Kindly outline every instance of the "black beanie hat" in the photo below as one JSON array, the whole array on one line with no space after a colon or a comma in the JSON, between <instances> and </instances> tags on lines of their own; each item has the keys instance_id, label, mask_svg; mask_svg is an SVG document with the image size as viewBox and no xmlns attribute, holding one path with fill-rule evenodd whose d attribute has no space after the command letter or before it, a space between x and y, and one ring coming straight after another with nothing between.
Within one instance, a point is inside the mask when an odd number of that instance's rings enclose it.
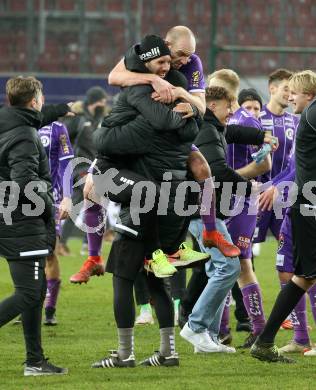
<instances>
[{"instance_id":1,"label":"black beanie hat","mask_svg":"<svg viewBox=\"0 0 316 390\"><path fill-rule=\"evenodd\" d=\"M138 54L141 61L146 62L153 60L153 59L161 57L166 55L170 55L170 51L167 45L162 38L156 35L146 35L142 40L138 47Z\"/></svg>"},{"instance_id":2,"label":"black beanie hat","mask_svg":"<svg viewBox=\"0 0 316 390\"><path fill-rule=\"evenodd\" d=\"M98 86L94 86L96 87L91 87L86 93L85 103L88 105L93 104L107 97L104 89Z\"/></svg>"},{"instance_id":3,"label":"black beanie hat","mask_svg":"<svg viewBox=\"0 0 316 390\"><path fill-rule=\"evenodd\" d=\"M259 102L261 109L263 104L262 101L262 100L260 96L256 90L252 88L249 89L245 89L241 90L238 96L238 103L240 106L246 101L250 100L250 101L254 100Z\"/></svg>"}]
</instances>

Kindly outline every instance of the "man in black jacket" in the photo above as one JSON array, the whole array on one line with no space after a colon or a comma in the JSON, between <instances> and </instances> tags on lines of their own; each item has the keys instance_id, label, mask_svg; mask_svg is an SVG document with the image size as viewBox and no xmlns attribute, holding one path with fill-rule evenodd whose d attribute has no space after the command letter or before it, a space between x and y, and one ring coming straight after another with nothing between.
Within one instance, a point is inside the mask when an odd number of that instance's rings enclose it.
<instances>
[{"instance_id":1,"label":"man in black jacket","mask_svg":"<svg viewBox=\"0 0 316 390\"><path fill-rule=\"evenodd\" d=\"M96 137L98 151L102 153L102 170L115 167L119 173L113 180L115 184L124 183L121 177L128 178L129 185L114 198L109 188L110 199L116 200L128 206L133 188L141 178L154 186L158 198L159 187L156 183L162 182L164 173L170 171L172 175L172 193L178 183L186 179L186 163L191 147L191 143L197 132L197 127L193 119L186 120L163 104L152 101L150 97L151 87L145 86L138 86L123 91L112 113L104 122L108 127L97 130ZM183 219L171 214L173 198L166 217L169 222L171 234L163 235L162 246L157 246L158 233L157 231L157 207L144 214L140 214L141 224L138 226L129 224L129 210L124 209L124 215L121 215L122 223L116 228L123 234L119 234L113 243L107 265L107 271L113 273L114 299L114 309L119 335L119 351L95 363L93 368L134 366L133 345L133 330L135 318L133 295L133 287L134 281L143 263L144 255L154 249L173 246L175 251L179 242L175 244L184 229ZM166 293L163 281L149 274L148 278L151 295L155 302L155 307L160 327L161 341L160 351L142 363L151 366L174 366L179 364L177 355L174 348L174 319L173 306L170 296ZM121 126L119 125L127 115L136 119ZM138 104L144 98L148 100L148 105ZM135 109L131 104L141 109L135 118ZM160 258L166 256L160 251ZM159 255L154 252L154 257ZM149 225L149 217L152 221Z\"/></svg>"},{"instance_id":2,"label":"man in black jacket","mask_svg":"<svg viewBox=\"0 0 316 390\"><path fill-rule=\"evenodd\" d=\"M250 128L237 128L233 126L225 127L231 113L231 99L227 90L221 87L211 87L206 90L206 101L207 107L202 126L195 142L210 165L216 181L221 183L216 190L217 210L217 227L227 239L231 239L227 230L224 220L227 215L222 214L221 205L226 195L226 202L231 197L223 192L223 183L232 183L232 192L236 193L238 183L244 183L244 196L249 196L258 185L241 176L227 165L226 154L227 143L238 143L259 145L265 142L273 144L271 137L258 129ZM209 279L207 284L193 308L192 312L180 335L195 346L195 352L235 352L234 348L224 346L218 342L219 328L225 297L236 281L240 272L240 264L238 258L228 259L215 249L203 248L211 254L212 260L206 264L206 272ZM201 238L202 224L200 220L192 220L190 226L190 231L202 246Z\"/></svg>"},{"instance_id":3,"label":"man in black jacket","mask_svg":"<svg viewBox=\"0 0 316 390\"><path fill-rule=\"evenodd\" d=\"M69 107L65 105L54 107L48 107L41 113L43 101L42 84L33 77L24 78L20 76L9 80L6 86L7 96L11 106L1 108L0 113L0 167L1 195L0 234L0 255L7 259L15 288L14 294L0 302L0 328L21 313L27 354L24 376L67 374L67 369L57 367L49 363L45 358L41 343L41 316L43 303L46 293L45 262L47 255L53 252L55 244L55 228L54 223L53 200L48 163L44 148L37 134L37 129L55 120L69 111Z\"/></svg>"}]
</instances>

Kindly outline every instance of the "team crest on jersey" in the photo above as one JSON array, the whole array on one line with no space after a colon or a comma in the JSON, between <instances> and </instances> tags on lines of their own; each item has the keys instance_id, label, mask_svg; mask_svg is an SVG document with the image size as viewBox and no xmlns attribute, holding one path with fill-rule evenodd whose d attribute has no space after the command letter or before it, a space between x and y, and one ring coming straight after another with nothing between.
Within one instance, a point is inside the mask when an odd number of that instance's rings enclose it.
<instances>
[{"instance_id":1,"label":"team crest on jersey","mask_svg":"<svg viewBox=\"0 0 316 390\"><path fill-rule=\"evenodd\" d=\"M281 232L279 236L279 241L278 250L277 250L278 252L281 251L284 245L284 236Z\"/></svg>"},{"instance_id":2,"label":"team crest on jersey","mask_svg":"<svg viewBox=\"0 0 316 390\"><path fill-rule=\"evenodd\" d=\"M294 132L292 128L288 128L285 130L285 134L286 136L289 140L293 140L294 134Z\"/></svg>"},{"instance_id":3,"label":"team crest on jersey","mask_svg":"<svg viewBox=\"0 0 316 390\"><path fill-rule=\"evenodd\" d=\"M50 142L50 138L48 136L44 135L43 134L40 138L43 145L45 147L49 146Z\"/></svg>"},{"instance_id":4,"label":"team crest on jersey","mask_svg":"<svg viewBox=\"0 0 316 390\"><path fill-rule=\"evenodd\" d=\"M283 124L283 120L280 118L275 118L274 120L274 124L277 126L282 126Z\"/></svg>"}]
</instances>

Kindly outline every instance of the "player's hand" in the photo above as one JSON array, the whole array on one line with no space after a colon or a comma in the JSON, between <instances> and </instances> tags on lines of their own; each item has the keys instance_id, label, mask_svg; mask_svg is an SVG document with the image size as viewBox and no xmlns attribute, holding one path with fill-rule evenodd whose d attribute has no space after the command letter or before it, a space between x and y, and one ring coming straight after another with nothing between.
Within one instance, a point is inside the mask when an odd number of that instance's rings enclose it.
<instances>
[{"instance_id":1,"label":"player's hand","mask_svg":"<svg viewBox=\"0 0 316 390\"><path fill-rule=\"evenodd\" d=\"M274 186L272 186L270 187L260 195L259 202L259 209L263 211L267 210L270 211L272 210L273 204L278 196L279 196L279 192L278 189Z\"/></svg>"},{"instance_id":2,"label":"player's hand","mask_svg":"<svg viewBox=\"0 0 316 390\"><path fill-rule=\"evenodd\" d=\"M74 102L71 102L67 103L67 104L70 109L70 111L66 114L64 115L67 117L71 116L75 116L75 114L72 110L72 106L74 105Z\"/></svg>"},{"instance_id":3,"label":"player's hand","mask_svg":"<svg viewBox=\"0 0 316 390\"><path fill-rule=\"evenodd\" d=\"M279 146L278 138L271 135L270 132L265 132L264 141L264 143L266 143L270 145L272 150L271 151L273 152L277 150Z\"/></svg>"},{"instance_id":4,"label":"player's hand","mask_svg":"<svg viewBox=\"0 0 316 390\"><path fill-rule=\"evenodd\" d=\"M194 112L192 107L190 103L178 103L173 109L173 111L183 114L183 117L184 119L189 118L194 116Z\"/></svg>"},{"instance_id":5,"label":"player's hand","mask_svg":"<svg viewBox=\"0 0 316 390\"><path fill-rule=\"evenodd\" d=\"M69 215L71 210L72 202L71 198L65 197L64 197L61 202L59 206L59 212L58 219L61 220L68 218Z\"/></svg>"},{"instance_id":6,"label":"player's hand","mask_svg":"<svg viewBox=\"0 0 316 390\"><path fill-rule=\"evenodd\" d=\"M152 86L156 93L152 94L152 97L154 100L169 104L173 102L175 99L173 91L174 88L170 83L163 79L158 76L154 78L152 82Z\"/></svg>"}]
</instances>

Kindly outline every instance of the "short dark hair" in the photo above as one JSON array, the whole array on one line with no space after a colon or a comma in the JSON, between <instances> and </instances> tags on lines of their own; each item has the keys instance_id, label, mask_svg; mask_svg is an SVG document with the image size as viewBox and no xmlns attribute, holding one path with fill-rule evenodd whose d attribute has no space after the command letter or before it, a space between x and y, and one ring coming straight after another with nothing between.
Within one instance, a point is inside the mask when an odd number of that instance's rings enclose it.
<instances>
[{"instance_id":1,"label":"short dark hair","mask_svg":"<svg viewBox=\"0 0 316 390\"><path fill-rule=\"evenodd\" d=\"M207 104L208 103L211 101L217 100L221 100L223 99L228 101L231 102L233 101L233 98L227 89L223 87L217 87L213 86L215 87L207 87L205 91L205 96Z\"/></svg>"},{"instance_id":2,"label":"short dark hair","mask_svg":"<svg viewBox=\"0 0 316 390\"><path fill-rule=\"evenodd\" d=\"M293 74L294 73L289 70L284 68L279 68L270 74L268 80L269 85L274 82L279 82L285 80L289 80L290 78Z\"/></svg>"},{"instance_id":3,"label":"short dark hair","mask_svg":"<svg viewBox=\"0 0 316 390\"><path fill-rule=\"evenodd\" d=\"M8 80L6 84L6 92L9 102L13 106L18 106L23 107L25 106L42 91L43 87L41 82L34 77L30 76L30 77L17 76Z\"/></svg>"}]
</instances>

